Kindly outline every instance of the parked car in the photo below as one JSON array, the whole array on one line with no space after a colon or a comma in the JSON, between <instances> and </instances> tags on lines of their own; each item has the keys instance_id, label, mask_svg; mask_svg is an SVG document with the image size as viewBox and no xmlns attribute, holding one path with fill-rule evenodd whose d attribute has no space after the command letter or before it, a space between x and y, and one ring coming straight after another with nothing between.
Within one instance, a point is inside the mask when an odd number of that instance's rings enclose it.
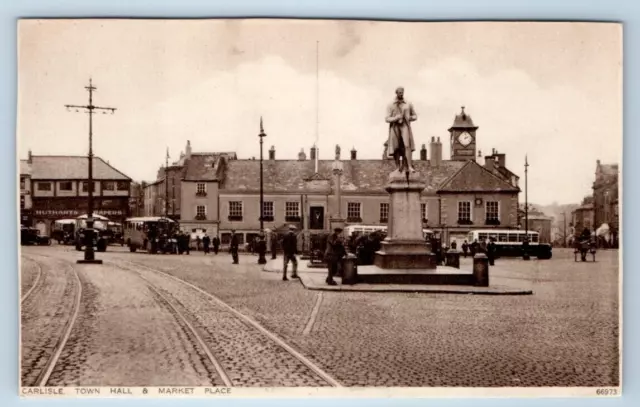
<instances>
[{"instance_id":1,"label":"parked car","mask_svg":"<svg viewBox=\"0 0 640 407\"><path fill-rule=\"evenodd\" d=\"M26 227L22 226L21 229L21 245L51 245L51 240L49 236L41 234L39 229L35 228Z\"/></svg>"}]
</instances>

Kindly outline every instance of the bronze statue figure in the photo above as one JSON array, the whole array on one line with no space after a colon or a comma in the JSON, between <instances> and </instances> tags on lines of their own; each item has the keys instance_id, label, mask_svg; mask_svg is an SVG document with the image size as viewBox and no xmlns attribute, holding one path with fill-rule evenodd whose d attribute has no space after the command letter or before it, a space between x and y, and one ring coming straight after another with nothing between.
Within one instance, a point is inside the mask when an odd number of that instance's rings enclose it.
<instances>
[{"instance_id":1,"label":"bronze statue figure","mask_svg":"<svg viewBox=\"0 0 640 407\"><path fill-rule=\"evenodd\" d=\"M386 122L389 123L389 134L387 146L387 155L393 156L396 166L396 170L402 172L416 172L412 165L412 153L415 149L414 140L411 127L411 122L417 120L417 115L412 104L408 102L404 99L404 88L398 87L396 90L396 98L387 108Z\"/></svg>"}]
</instances>

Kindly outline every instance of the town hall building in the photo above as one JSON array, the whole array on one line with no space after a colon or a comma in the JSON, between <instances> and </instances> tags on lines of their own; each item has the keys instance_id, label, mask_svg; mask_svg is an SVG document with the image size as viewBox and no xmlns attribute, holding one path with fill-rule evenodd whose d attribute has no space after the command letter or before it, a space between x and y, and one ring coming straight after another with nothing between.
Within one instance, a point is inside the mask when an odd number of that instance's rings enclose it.
<instances>
[{"instance_id":1,"label":"town hall building","mask_svg":"<svg viewBox=\"0 0 640 407\"><path fill-rule=\"evenodd\" d=\"M271 147L264 162L264 198L263 217L265 229L278 229L293 223L306 237L316 233L326 233L332 229L332 219L343 219L347 224L386 225L389 214L389 196L385 189L389 175L395 168L395 163L384 154L383 159L358 159L355 148L347 157L342 156L337 146L334 159L318 159L319 150L314 146L309 151L309 158L303 150L296 159L277 159L275 147ZM429 143L429 154L424 143L413 165L428 185L420 197L423 228L441 231L445 240L463 242L470 230L490 228L518 228L519 178L506 167L506 157L494 149L480 165L481 154L477 149L477 126L463 108L449 129L450 159L443 159L441 138L432 137ZM260 161L255 159L238 159L235 153L196 153L191 151L191 144L187 141L187 147L178 160L165 169L161 168L156 182L147 185L145 191L145 216L164 215L168 207L161 205L169 196L173 204L167 214L179 219L182 228L190 232L198 231L220 236L223 244L228 240L231 230L235 230L243 242L260 233ZM170 193L163 192L168 186Z\"/></svg>"}]
</instances>

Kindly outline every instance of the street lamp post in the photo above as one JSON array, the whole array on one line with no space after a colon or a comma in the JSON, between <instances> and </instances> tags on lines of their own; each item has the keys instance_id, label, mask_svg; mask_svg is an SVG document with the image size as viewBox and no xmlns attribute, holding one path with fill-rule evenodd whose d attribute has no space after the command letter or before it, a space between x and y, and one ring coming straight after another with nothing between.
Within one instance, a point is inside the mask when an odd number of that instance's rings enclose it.
<instances>
[{"instance_id":1,"label":"street lamp post","mask_svg":"<svg viewBox=\"0 0 640 407\"><path fill-rule=\"evenodd\" d=\"M266 135L263 128L263 121L261 116L260 121L260 131L259 135L260 145L260 219L260 226L261 240L260 244L263 245L262 239L264 239L264 204L263 175L263 140ZM258 264L266 264L266 260L264 250L261 248L259 248Z\"/></svg>"},{"instance_id":2,"label":"street lamp post","mask_svg":"<svg viewBox=\"0 0 640 407\"><path fill-rule=\"evenodd\" d=\"M64 105L68 110L72 108L77 110L83 109L88 113L89 119L89 140L88 163L88 184L87 189L88 191L87 214L85 234L85 246L84 259L76 261L78 263L83 264L102 264L102 260L95 259L95 254L93 246L94 225L93 214L93 190L94 186L93 175L93 157L92 142L93 138L92 129L92 121L93 115L100 111L105 114L109 111L113 114L116 109L108 107L101 107L93 105L93 93L97 88L93 86L91 77L89 81L89 86L85 87L89 93L89 101L88 105Z\"/></svg>"},{"instance_id":3,"label":"street lamp post","mask_svg":"<svg viewBox=\"0 0 640 407\"><path fill-rule=\"evenodd\" d=\"M527 156L525 156L525 215L525 242L523 250L523 260L530 260L529 249L528 223L528 169L529 165L528 163Z\"/></svg>"}]
</instances>

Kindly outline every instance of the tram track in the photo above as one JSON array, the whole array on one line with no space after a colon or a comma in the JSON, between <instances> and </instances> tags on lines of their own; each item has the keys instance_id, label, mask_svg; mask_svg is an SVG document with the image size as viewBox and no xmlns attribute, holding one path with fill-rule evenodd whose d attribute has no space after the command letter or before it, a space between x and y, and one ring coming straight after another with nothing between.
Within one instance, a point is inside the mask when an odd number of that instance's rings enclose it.
<instances>
[{"instance_id":1,"label":"tram track","mask_svg":"<svg viewBox=\"0 0 640 407\"><path fill-rule=\"evenodd\" d=\"M26 299L30 297L35 290L36 288L40 287L43 278L42 275L43 273L41 265L36 261L31 258L25 256L25 258L29 259L29 261L36 265L36 267L38 271L35 279L26 293L23 294L21 298L21 304L25 302Z\"/></svg>"},{"instance_id":2,"label":"tram track","mask_svg":"<svg viewBox=\"0 0 640 407\"><path fill-rule=\"evenodd\" d=\"M69 338L79 314L82 297L82 283L76 269L66 261L53 257L38 254L38 256L59 261L65 264L71 272L74 278L76 287L75 291L75 295L72 308L69 316L65 324L61 334L54 344L51 354L42 368L34 380L30 383L24 383L27 385L42 387L46 386L48 381L58 362L65 346ZM21 302L30 297L34 287L22 298ZM42 272L42 267L37 260L30 259L36 262Z\"/></svg>"},{"instance_id":3,"label":"tram track","mask_svg":"<svg viewBox=\"0 0 640 407\"><path fill-rule=\"evenodd\" d=\"M158 295L171 311L191 333L195 337L202 348L206 350L209 360L216 366L216 370L227 386L242 386L242 381L234 380L223 365L215 356L215 352L207 345L200 331L196 326L197 322L184 314L190 313L185 307L185 312L181 312L178 308L184 308L182 304L174 306L168 296L161 293L162 289L145 277L136 268L142 269L176 282L182 286L203 296L211 303L231 315L254 332L271 343L294 359L318 379L326 385L334 387L342 387L341 383L327 373L319 366L296 350L282 339L262 326L252 318L240 312L219 298L184 280L158 269L137 263L119 259L110 263L117 267L137 273L149 286L150 290Z\"/></svg>"}]
</instances>

